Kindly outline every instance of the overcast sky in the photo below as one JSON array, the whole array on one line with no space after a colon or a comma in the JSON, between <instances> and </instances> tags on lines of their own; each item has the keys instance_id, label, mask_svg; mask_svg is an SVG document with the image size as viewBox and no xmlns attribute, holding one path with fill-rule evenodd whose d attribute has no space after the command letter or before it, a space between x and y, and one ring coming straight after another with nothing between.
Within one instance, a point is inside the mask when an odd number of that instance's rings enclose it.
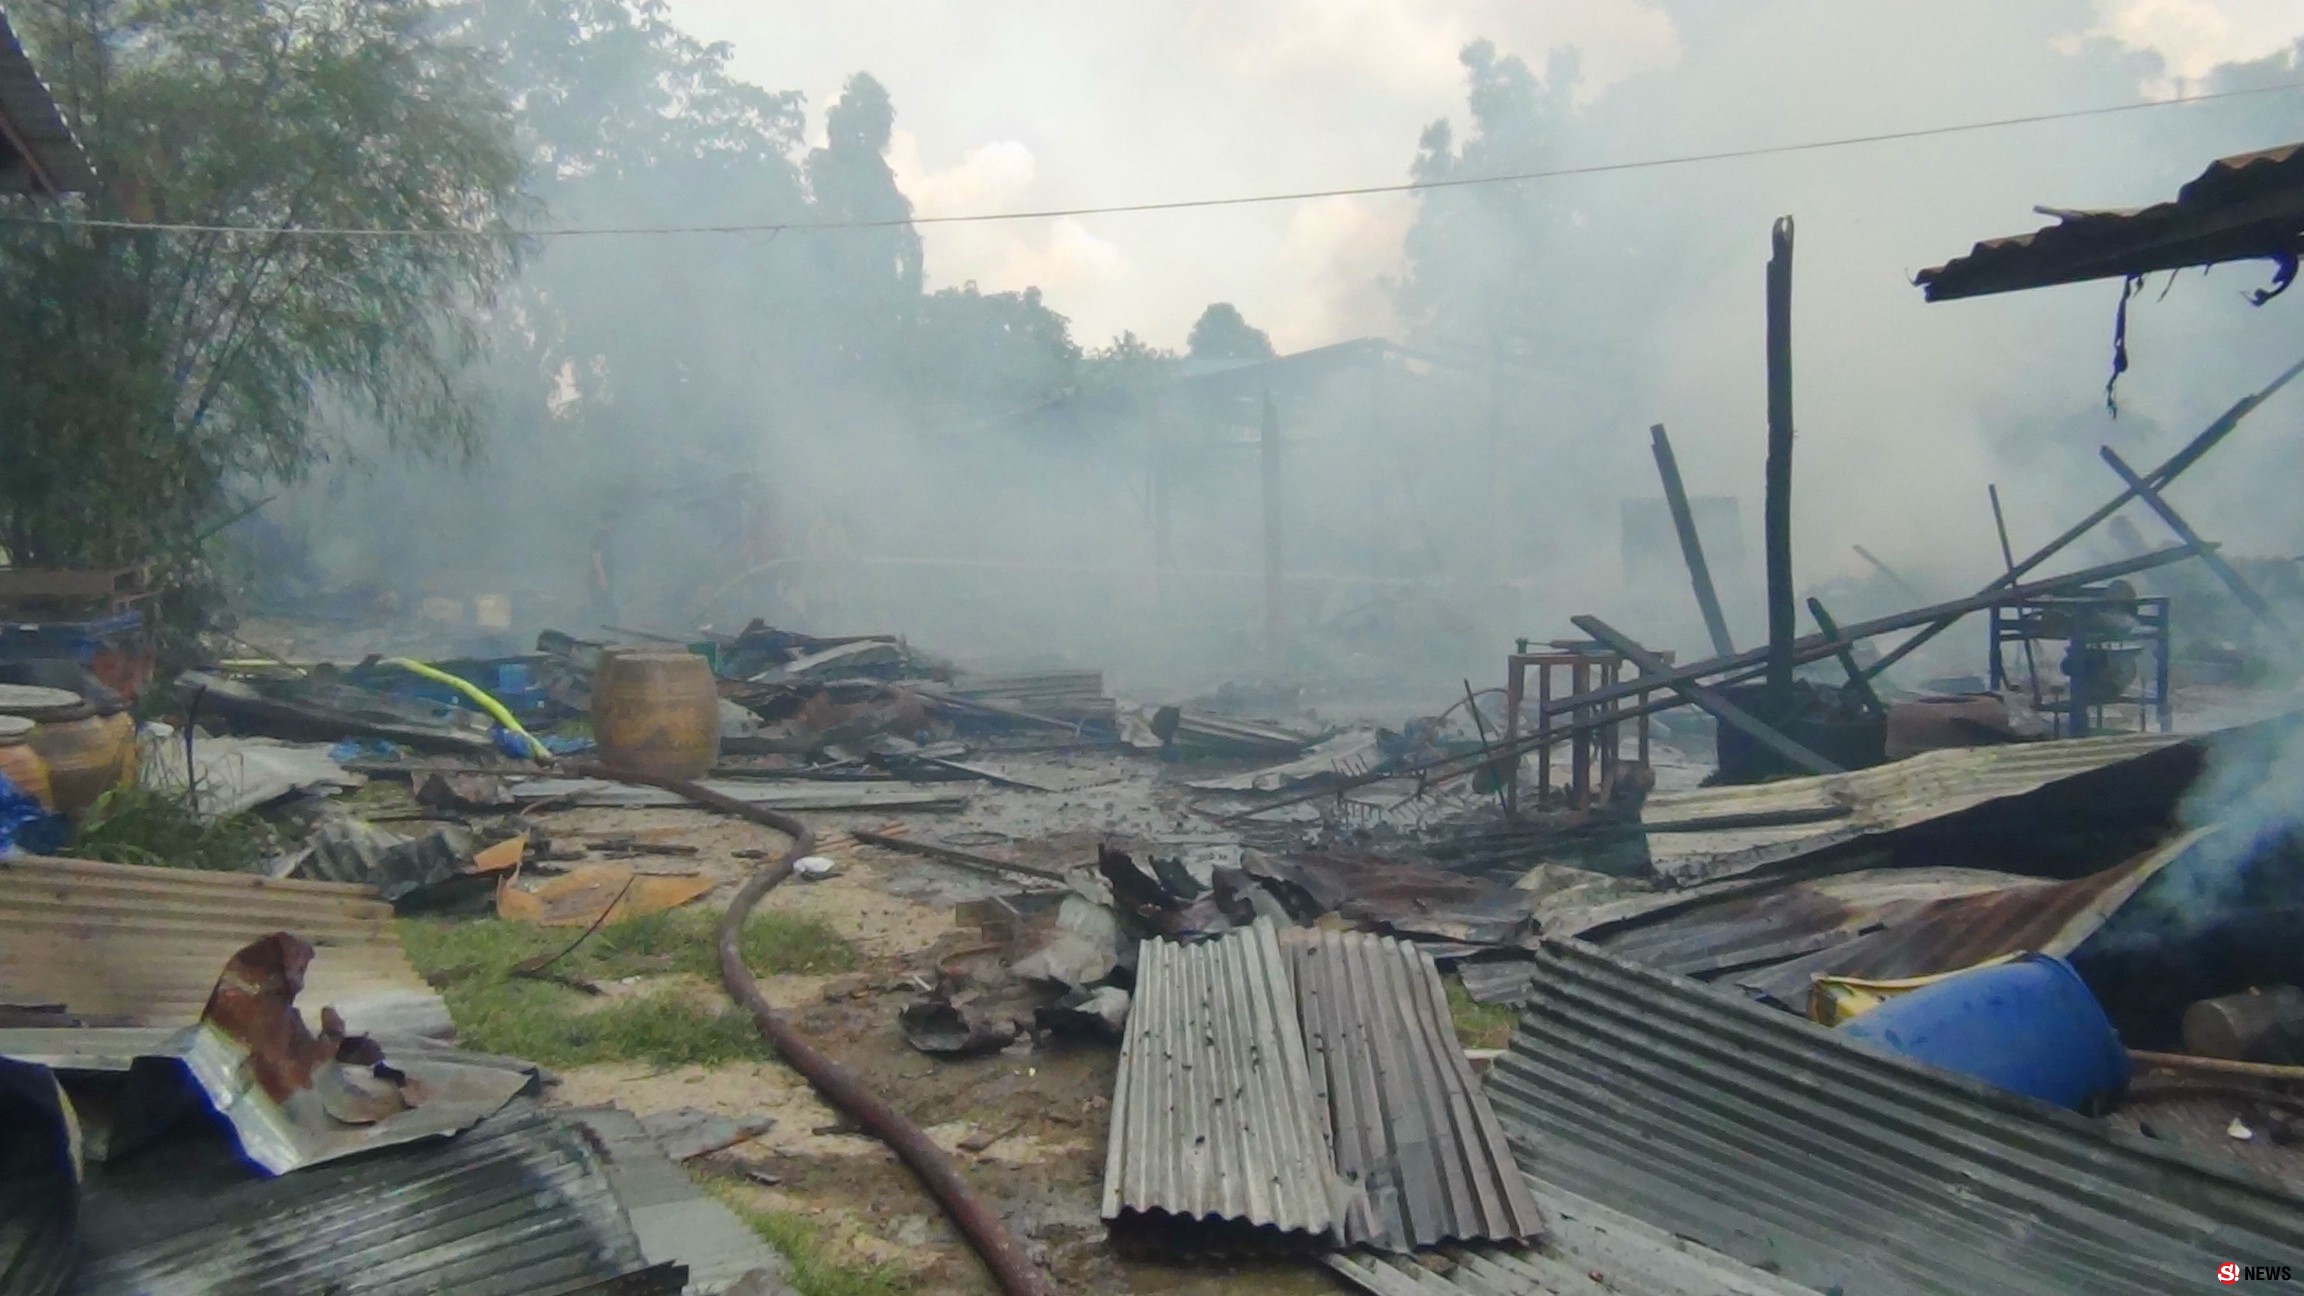
<instances>
[{"instance_id":1,"label":"overcast sky","mask_svg":"<svg viewBox=\"0 0 2304 1296\"><path fill-rule=\"evenodd\" d=\"M1682 35L1662 2L1618 0L954 0L667 0L674 20L701 37L732 43L738 73L768 87L806 92L812 131L846 75L867 69L888 85L900 112L894 166L922 214L1090 205L1401 181L1424 124L1464 113L1459 48L1483 36L1541 69L1549 49L1570 44L1583 53L1587 98L1628 77L1674 67ZM937 286L974 280L989 291L1039 285L1090 344L1127 329L1174 347L1207 301L1230 298L1287 350L1387 328L1382 278L1395 267L1411 200L1377 196L1203 212L1121 215L927 231L928 273ZM2135 88L2156 96L2229 60L2263 57L2304 35L2304 0L2096 0L2059 40L2107 39L2157 56L2159 72ZM1941 97L1899 104L1890 96L1808 124L1799 137L1940 123ZM1971 119L2071 105L2042 105L2021 86L1979 84L1965 102ZM1689 137L1728 147L1791 141L1704 129L1697 111ZM1770 70L1753 67L1754 90L1764 93ZM1948 15L1943 40L1953 45L1960 19ZM1961 69L1925 54L1948 79ZM2010 210L2020 224L2036 194ZM1896 0L1882 10L1933 9Z\"/></svg>"}]
</instances>

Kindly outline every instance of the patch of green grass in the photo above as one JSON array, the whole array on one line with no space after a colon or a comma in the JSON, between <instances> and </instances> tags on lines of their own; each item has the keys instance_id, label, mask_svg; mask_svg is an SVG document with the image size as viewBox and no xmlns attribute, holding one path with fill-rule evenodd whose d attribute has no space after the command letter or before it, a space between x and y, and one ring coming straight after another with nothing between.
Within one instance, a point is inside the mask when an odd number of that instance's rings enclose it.
<instances>
[{"instance_id":1,"label":"patch of green grass","mask_svg":"<svg viewBox=\"0 0 2304 1296\"><path fill-rule=\"evenodd\" d=\"M833 1257L821 1226L798 1212L759 1209L746 1203L727 1181L707 1181L705 1186L768 1243L792 1262L791 1285L803 1296L907 1296L917 1290L907 1274L891 1266L845 1263Z\"/></svg>"},{"instance_id":2,"label":"patch of green grass","mask_svg":"<svg viewBox=\"0 0 2304 1296\"><path fill-rule=\"evenodd\" d=\"M410 918L399 923L404 944L419 971L439 987L468 1046L562 1067L612 1061L644 1061L660 1065L707 1065L773 1056L748 1014L731 1005L708 1010L675 990L644 994L594 1009L584 993L565 985L512 975L522 960L560 953L580 932L491 919ZM716 912L681 909L611 923L550 967L550 974L571 981L608 982L626 977L686 973L717 982ZM777 914L756 915L744 932L747 963L759 974L835 972L855 967L855 949L822 921Z\"/></svg>"},{"instance_id":3,"label":"patch of green grass","mask_svg":"<svg viewBox=\"0 0 2304 1296\"><path fill-rule=\"evenodd\" d=\"M1445 982L1451 1016L1462 1047L1469 1049L1501 1049L1509 1045L1518 1014L1512 1006L1501 1004L1483 1004L1473 1000L1459 978L1451 976Z\"/></svg>"},{"instance_id":4,"label":"patch of green grass","mask_svg":"<svg viewBox=\"0 0 2304 1296\"><path fill-rule=\"evenodd\" d=\"M253 815L241 814L210 820L198 815L183 792L131 786L109 790L87 811L64 854L79 858L129 864L235 872L255 872L277 847L277 836L269 825Z\"/></svg>"}]
</instances>

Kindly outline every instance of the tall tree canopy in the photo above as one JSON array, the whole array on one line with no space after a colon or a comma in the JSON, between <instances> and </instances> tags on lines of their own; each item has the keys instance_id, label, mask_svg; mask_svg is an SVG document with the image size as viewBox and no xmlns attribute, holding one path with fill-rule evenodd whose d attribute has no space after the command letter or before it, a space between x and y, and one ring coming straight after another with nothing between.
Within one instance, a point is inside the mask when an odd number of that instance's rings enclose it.
<instances>
[{"instance_id":1,"label":"tall tree canopy","mask_svg":"<svg viewBox=\"0 0 2304 1296\"><path fill-rule=\"evenodd\" d=\"M104 181L81 210L95 220L252 228L270 233L105 228L17 204L0 236L0 515L0 540L19 564L142 558L181 545L212 513L231 480L292 478L330 450L331 410L357 411L404 447L467 447L479 428L469 373L492 296L514 264L521 169L506 107L480 52L449 37L426 0L34 0L11 8ZM333 228L417 230L414 236L343 237L309 233Z\"/></svg>"},{"instance_id":2,"label":"tall tree canopy","mask_svg":"<svg viewBox=\"0 0 2304 1296\"><path fill-rule=\"evenodd\" d=\"M1187 354L1195 360L1227 360L1254 361L1272 359L1275 353L1269 337L1264 331L1250 326L1235 305L1228 302L1217 302L1208 306L1194 324L1187 338Z\"/></svg>"},{"instance_id":3,"label":"tall tree canopy","mask_svg":"<svg viewBox=\"0 0 2304 1296\"><path fill-rule=\"evenodd\" d=\"M1420 191L1418 217L1406 240L1407 273L1400 291L1403 314L1412 327L1431 340L1460 347L1514 346L1545 331L1545 317L1555 309L1544 264L1569 218L1553 187L1540 184L1489 184ZM1467 46L1459 55L1467 75L1470 130L1461 141L1445 118L1426 127L1410 174L1416 181L1440 182L1538 171L1557 164L1581 70L1573 48L1554 51L1540 80L1519 56L1503 54L1483 39Z\"/></svg>"}]
</instances>

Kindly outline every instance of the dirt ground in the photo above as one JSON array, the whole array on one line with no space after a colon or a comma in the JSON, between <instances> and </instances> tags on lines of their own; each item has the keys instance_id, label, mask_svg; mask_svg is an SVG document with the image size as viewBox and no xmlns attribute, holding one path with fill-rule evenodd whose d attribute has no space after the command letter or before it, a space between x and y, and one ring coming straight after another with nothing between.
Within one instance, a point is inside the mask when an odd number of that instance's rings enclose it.
<instances>
[{"instance_id":1,"label":"dirt ground","mask_svg":"<svg viewBox=\"0 0 2304 1296\"><path fill-rule=\"evenodd\" d=\"M955 928L954 905L1034 886L1028 879L994 877L909 854L852 845L834 851L841 872L820 882L788 881L762 901L761 909L816 917L855 943L861 962L853 974L764 977L763 990L815 1044L869 1081L955 1155L972 1186L998 1206L1065 1292L1286 1296L1347 1290L1308 1264L1204 1265L1124 1261L1109 1247L1098 1212L1116 1048L1085 1043L1024 1041L993 1057L948 1061L912 1050L896 1028L897 1012L934 978L938 957L971 935ZM847 1257L904 1269L923 1293L976 1293L996 1290L963 1241L905 1168L876 1139L854 1131L793 1072L778 1063L744 1062L714 1067L587 1066L564 1071L552 1099L572 1106L612 1102L639 1113L690 1107L743 1119L771 1118L775 1126L755 1139L690 1164L699 1173L725 1176L751 1205L812 1216ZM1164 793L1124 756L1087 759L1044 758L1018 777L1073 790L1041 793L971 789L967 813L904 816L905 833L917 840L964 842L981 851L1050 868L1090 861L1099 837L1155 838L1188 848L1207 836L1164 804ZM620 836L697 848L697 855L636 860L653 871L701 870L724 881L705 904L723 904L738 879L758 864L732 852L782 849L784 839L754 825L694 811L575 809L541 817L556 843ZM823 838L844 826L883 828L892 815L805 815Z\"/></svg>"}]
</instances>

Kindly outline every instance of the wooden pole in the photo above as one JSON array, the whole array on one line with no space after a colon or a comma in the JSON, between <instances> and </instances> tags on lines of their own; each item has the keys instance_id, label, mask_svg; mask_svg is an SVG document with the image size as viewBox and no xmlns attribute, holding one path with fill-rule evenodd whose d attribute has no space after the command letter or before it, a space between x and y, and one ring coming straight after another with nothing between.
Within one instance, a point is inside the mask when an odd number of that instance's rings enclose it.
<instances>
[{"instance_id":1,"label":"wooden pole","mask_svg":"<svg viewBox=\"0 0 2304 1296\"><path fill-rule=\"evenodd\" d=\"M1735 651L1725 622L1682 480L1665 427L1660 423L1652 426L1652 447L1663 489L1702 616L1716 654L1725 657Z\"/></svg>"},{"instance_id":2,"label":"wooden pole","mask_svg":"<svg viewBox=\"0 0 2304 1296\"><path fill-rule=\"evenodd\" d=\"M1284 564L1280 428L1275 404L1268 387L1262 395L1261 440L1262 494L1264 531L1264 589L1266 608L1266 645L1269 662L1279 664L1286 650L1286 623L1284 601Z\"/></svg>"},{"instance_id":3,"label":"wooden pole","mask_svg":"<svg viewBox=\"0 0 2304 1296\"><path fill-rule=\"evenodd\" d=\"M2015 561L2002 507L1996 484L1987 484L1999 544L2003 554L2004 564L2012 579L2015 574ZM2028 637L2023 640L2029 682L2035 710L2042 705L2041 683L2037 667L2036 649L2032 640ZM1993 647L1996 661L2002 651L1996 635Z\"/></svg>"},{"instance_id":4,"label":"wooden pole","mask_svg":"<svg viewBox=\"0 0 2304 1296\"><path fill-rule=\"evenodd\" d=\"M1884 717L1887 713L1886 707L1855 660L1852 643L1842 643L1837 655L1848 678L1847 688L1854 692L1863 705L1875 715ZM1819 599L1810 596L1807 605L1821 632L1829 639L1839 639L1839 628Z\"/></svg>"},{"instance_id":5,"label":"wooden pole","mask_svg":"<svg viewBox=\"0 0 2304 1296\"><path fill-rule=\"evenodd\" d=\"M1794 428L1791 317L1793 222L1789 216L1778 219L1772 231L1772 252L1766 271L1766 365L1768 434L1765 473L1764 519L1769 650L1767 684L1772 704L1781 710L1789 710L1794 667L1792 644L1797 634L1791 552L1791 501Z\"/></svg>"},{"instance_id":6,"label":"wooden pole","mask_svg":"<svg viewBox=\"0 0 2304 1296\"><path fill-rule=\"evenodd\" d=\"M2155 488L2164 489L2236 428L2255 409L2304 372L2304 359L2299 360L2259 391L2241 399L2144 480ZM1983 594L2012 584L2138 497L2132 487L2094 511L1985 588ZM1959 621L1961 617L1951 616L1931 623L1869 667L1866 674L1875 679L1913 651Z\"/></svg>"},{"instance_id":7,"label":"wooden pole","mask_svg":"<svg viewBox=\"0 0 2304 1296\"><path fill-rule=\"evenodd\" d=\"M2184 543L2197 549L2203 561L2245 607L2264 625L2285 635L2291 632L2275 609L2210 545L2169 505L2156 489L2140 478L2111 447L2102 447L2099 454L2131 490L2162 518Z\"/></svg>"}]
</instances>

